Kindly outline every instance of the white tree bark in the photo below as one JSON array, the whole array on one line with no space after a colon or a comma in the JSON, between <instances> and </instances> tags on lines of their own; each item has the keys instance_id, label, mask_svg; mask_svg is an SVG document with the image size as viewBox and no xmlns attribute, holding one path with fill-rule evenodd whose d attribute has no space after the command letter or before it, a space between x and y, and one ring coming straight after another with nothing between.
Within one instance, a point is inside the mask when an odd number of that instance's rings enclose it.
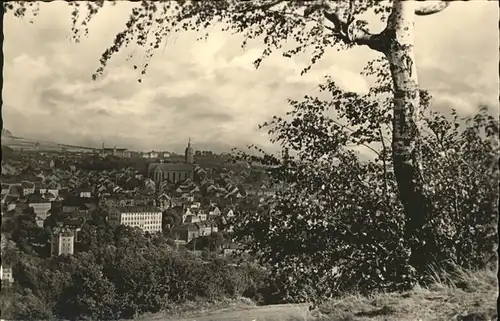
<instances>
[{"instance_id":1,"label":"white tree bark","mask_svg":"<svg viewBox=\"0 0 500 321\"><path fill-rule=\"evenodd\" d=\"M416 15L425 15L438 12L446 8L447 4L440 2L431 4L405 0L395 0L386 28L382 33L383 45L381 50L388 59L394 88L393 125L392 143L394 170L399 190L400 198L407 216L406 223L406 236L408 241L411 237L416 237L419 244L432 243L431 235L424 232L425 224L431 216L432 206L426 194L425 183L422 176L421 153L420 149L421 133L421 128L418 116L420 105L420 91L414 51L414 28ZM412 264L425 263L425 248L418 245L412 247Z\"/></svg>"}]
</instances>

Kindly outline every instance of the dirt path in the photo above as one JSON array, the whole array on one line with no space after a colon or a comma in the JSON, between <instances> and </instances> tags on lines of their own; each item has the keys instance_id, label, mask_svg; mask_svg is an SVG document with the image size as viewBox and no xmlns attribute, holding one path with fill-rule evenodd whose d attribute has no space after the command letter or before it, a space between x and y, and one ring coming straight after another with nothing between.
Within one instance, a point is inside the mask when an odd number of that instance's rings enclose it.
<instances>
[{"instance_id":1,"label":"dirt path","mask_svg":"<svg viewBox=\"0 0 500 321\"><path fill-rule=\"evenodd\" d=\"M280 305L264 306L248 307L236 310L232 309L225 309L192 316L179 319L166 318L154 318L154 321L255 321L288 321L311 320L308 304L291 304L287 305Z\"/></svg>"}]
</instances>

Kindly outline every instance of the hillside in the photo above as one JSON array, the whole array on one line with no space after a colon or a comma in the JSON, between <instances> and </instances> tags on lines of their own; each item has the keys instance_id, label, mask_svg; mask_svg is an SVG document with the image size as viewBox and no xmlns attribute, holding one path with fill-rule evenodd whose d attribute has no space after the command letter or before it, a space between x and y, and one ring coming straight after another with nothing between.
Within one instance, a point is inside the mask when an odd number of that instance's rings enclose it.
<instances>
[{"instance_id":1,"label":"hillside","mask_svg":"<svg viewBox=\"0 0 500 321\"><path fill-rule=\"evenodd\" d=\"M172 312L161 314L143 316L136 319L138 321L272 321L297 321L301 320L312 321L408 321L412 320L431 321L491 321L497 318L496 302L498 295L498 282L495 269L489 269L478 271L463 271L452 277L436 278L435 283L427 288L417 287L411 291L403 293L384 293L366 297L358 295L351 295L325 304L317 310L310 312L307 304L276 305L268 306L254 306L243 301L236 305L213 311L200 308L198 313L181 313L178 317L169 316Z\"/></svg>"}]
</instances>

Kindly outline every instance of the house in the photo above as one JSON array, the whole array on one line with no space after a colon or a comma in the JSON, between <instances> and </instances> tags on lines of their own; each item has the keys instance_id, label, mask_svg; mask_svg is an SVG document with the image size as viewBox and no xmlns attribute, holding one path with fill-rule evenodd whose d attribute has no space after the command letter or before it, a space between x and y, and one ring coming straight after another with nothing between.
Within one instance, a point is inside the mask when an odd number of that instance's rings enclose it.
<instances>
[{"instance_id":1,"label":"house","mask_svg":"<svg viewBox=\"0 0 500 321\"><path fill-rule=\"evenodd\" d=\"M15 184L10 186L9 193L8 195L11 196L18 198L23 194L23 190L21 184Z\"/></svg>"},{"instance_id":2,"label":"house","mask_svg":"<svg viewBox=\"0 0 500 321\"><path fill-rule=\"evenodd\" d=\"M241 247L239 244L232 242L225 244L223 248L223 254L225 257L233 255L237 250L241 248Z\"/></svg>"},{"instance_id":3,"label":"house","mask_svg":"<svg viewBox=\"0 0 500 321\"><path fill-rule=\"evenodd\" d=\"M63 222L63 226L69 230L73 232L74 236L74 242L78 242L78 234L81 230L85 221L86 220L76 219L68 219Z\"/></svg>"},{"instance_id":4,"label":"house","mask_svg":"<svg viewBox=\"0 0 500 321\"><path fill-rule=\"evenodd\" d=\"M234 218L235 216L234 210L233 209L229 209L226 213L226 218Z\"/></svg>"},{"instance_id":5,"label":"house","mask_svg":"<svg viewBox=\"0 0 500 321\"><path fill-rule=\"evenodd\" d=\"M218 228L217 224L216 224L212 222L208 223L206 223L210 225L211 229L211 233L216 233L218 232Z\"/></svg>"},{"instance_id":6,"label":"house","mask_svg":"<svg viewBox=\"0 0 500 321\"><path fill-rule=\"evenodd\" d=\"M206 222L199 222L195 224L198 228L199 232L199 236L209 236L212 232L212 227L210 223Z\"/></svg>"},{"instance_id":7,"label":"house","mask_svg":"<svg viewBox=\"0 0 500 321\"><path fill-rule=\"evenodd\" d=\"M199 227L194 224L186 224L184 225L178 226L174 226L171 231L172 238L177 241L181 241L187 243L188 243L195 238L199 237Z\"/></svg>"},{"instance_id":8,"label":"house","mask_svg":"<svg viewBox=\"0 0 500 321\"><path fill-rule=\"evenodd\" d=\"M41 196L45 199L50 200L48 201L53 201L57 200L57 197L53 194L49 192L43 192L45 193L41 193Z\"/></svg>"},{"instance_id":9,"label":"house","mask_svg":"<svg viewBox=\"0 0 500 321\"><path fill-rule=\"evenodd\" d=\"M200 220L197 215L191 214L183 216L183 223L187 223L188 224L200 222Z\"/></svg>"},{"instance_id":10,"label":"house","mask_svg":"<svg viewBox=\"0 0 500 321\"><path fill-rule=\"evenodd\" d=\"M52 182L51 183L46 185L46 186L40 188L40 194L50 193L51 194L56 198L59 196L59 189L56 183Z\"/></svg>"},{"instance_id":11,"label":"house","mask_svg":"<svg viewBox=\"0 0 500 321\"><path fill-rule=\"evenodd\" d=\"M0 265L0 279L2 282L5 281L9 283L10 284L14 282L13 276L12 269L11 267L5 267L2 265Z\"/></svg>"},{"instance_id":12,"label":"house","mask_svg":"<svg viewBox=\"0 0 500 321\"><path fill-rule=\"evenodd\" d=\"M51 236L51 256L57 256L65 254L66 255L72 255L74 252L74 242L75 240L73 231L67 228L56 228L53 232Z\"/></svg>"},{"instance_id":13,"label":"house","mask_svg":"<svg viewBox=\"0 0 500 321\"><path fill-rule=\"evenodd\" d=\"M145 232L154 233L162 231L162 212L159 208L153 207L115 207L110 209L108 220L110 224L123 225L133 227L137 227Z\"/></svg>"},{"instance_id":14,"label":"house","mask_svg":"<svg viewBox=\"0 0 500 321\"><path fill-rule=\"evenodd\" d=\"M164 193L157 197L156 201L158 206L161 210L165 210L171 207L171 197Z\"/></svg>"},{"instance_id":15,"label":"house","mask_svg":"<svg viewBox=\"0 0 500 321\"><path fill-rule=\"evenodd\" d=\"M198 216L199 221L201 221L202 222L207 220L207 214L202 210L198 210L197 216Z\"/></svg>"},{"instance_id":16,"label":"house","mask_svg":"<svg viewBox=\"0 0 500 321\"><path fill-rule=\"evenodd\" d=\"M85 188L80 188L78 191L78 196L81 198L92 198L92 188L90 187L83 187Z\"/></svg>"},{"instance_id":17,"label":"house","mask_svg":"<svg viewBox=\"0 0 500 321\"><path fill-rule=\"evenodd\" d=\"M75 196L72 196L65 198L61 203L62 208L62 212L68 214L68 213L72 213L76 211L80 211L83 213L89 213L90 209L88 205L86 205L86 203L82 198Z\"/></svg>"},{"instance_id":18,"label":"house","mask_svg":"<svg viewBox=\"0 0 500 321\"><path fill-rule=\"evenodd\" d=\"M114 156L122 158L131 158L132 153L125 148L115 148L117 147L111 148L104 148L104 146L103 145L101 152L101 156L103 157L110 156Z\"/></svg>"},{"instance_id":19,"label":"house","mask_svg":"<svg viewBox=\"0 0 500 321\"><path fill-rule=\"evenodd\" d=\"M209 216L219 216L221 215L221 211L220 210L217 206L213 206L213 208L212 206L209 212Z\"/></svg>"},{"instance_id":20,"label":"house","mask_svg":"<svg viewBox=\"0 0 500 321\"><path fill-rule=\"evenodd\" d=\"M22 190L23 195L26 196L32 194L34 194L35 190L35 184L31 182L25 181L24 180L21 184Z\"/></svg>"}]
</instances>

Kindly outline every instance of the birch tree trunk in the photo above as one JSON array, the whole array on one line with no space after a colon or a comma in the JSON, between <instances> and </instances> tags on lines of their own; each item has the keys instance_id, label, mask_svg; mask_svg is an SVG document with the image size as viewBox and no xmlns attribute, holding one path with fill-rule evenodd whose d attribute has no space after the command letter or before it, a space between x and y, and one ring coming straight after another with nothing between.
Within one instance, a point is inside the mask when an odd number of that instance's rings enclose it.
<instances>
[{"instance_id":1,"label":"birch tree trunk","mask_svg":"<svg viewBox=\"0 0 500 321\"><path fill-rule=\"evenodd\" d=\"M396 0L393 5L393 9L388 21L387 27L382 34L384 39L383 53L388 60L394 88L393 123L393 131L392 140L394 172L399 190L400 197L406 216L406 224L405 228L406 240L410 242L412 251L410 264L417 268L426 263L425 244L430 245L432 236L431 234L424 233L424 227L431 214L431 205L426 193L425 185L422 175L422 167L420 146L421 136L418 112L420 105L420 93L414 53L414 41L413 37L416 5L415 1Z\"/></svg>"}]
</instances>

